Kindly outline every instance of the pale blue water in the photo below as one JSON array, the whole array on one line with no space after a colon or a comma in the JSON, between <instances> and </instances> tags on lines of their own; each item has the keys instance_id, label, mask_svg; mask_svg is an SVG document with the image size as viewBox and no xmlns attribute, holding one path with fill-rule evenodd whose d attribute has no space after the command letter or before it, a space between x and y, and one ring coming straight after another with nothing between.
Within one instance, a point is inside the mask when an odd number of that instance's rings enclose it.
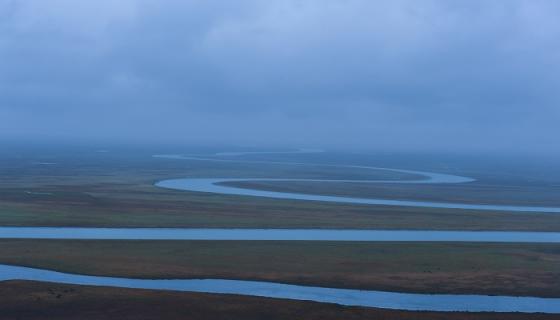
<instances>
[{"instance_id":1,"label":"pale blue water","mask_svg":"<svg viewBox=\"0 0 560 320\"><path fill-rule=\"evenodd\" d=\"M364 166L346 165L330 165L289 162L258 161L205 158L177 155L154 155L158 158L186 160L222 162L255 163L333 167L338 167L369 170L386 170L401 173L423 176L423 179L409 180L341 180L319 179L288 179L266 178L193 178L173 179L157 182L155 186L178 190L244 196L250 196L283 199L343 203L394 206L419 207L438 208L516 212L527 212L560 213L560 207L525 206L507 205L473 204L446 202L383 199L377 198L363 198L339 196L317 195L298 193L271 191L243 188L219 184L228 182L267 181L290 182L328 182L351 183L389 183L412 184L445 184L468 183L476 180L472 178L454 175L421 171ZM237 153L222 153L221 155L237 156L247 154L243 152Z\"/></svg>"},{"instance_id":2,"label":"pale blue water","mask_svg":"<svg viewBox=\"0 0 560 320\"><path fill-rule=\"evenodd\" d=\"M422 183L459 183L462 177L450 177L440 175L429 180L405 181L337 180L299 179L252 179L210 178L192 178L164 180L156 183L156 186L166 188L178 190L232 195L261 197L282 199L316 201L342 203L395 206L417 207L482 210L513 212L527 212L560 213L560 208L556 207L525 206L509 205L471 204L441 202L402 200L379 199L371 198L359 198L340 196L317 195L285 192L270 191L242 188L218 184L226 182L260 181L329 182L376 183L420 183L417 181L422 181Z\"/></svg>"},{"instance_id":3,"label":"pale blue water","mask_svg":"<svg viewBox=\"0 0 560 320\"><path fill-rule=\"evenodd\" d=\"M510 297L504 296L464 295L440 295L400 293L389 292L301 286L266 282L210 279L190 280L179 279L155 280L91 276L71 274L31 268L4 265L0 265L0 280L30 280L82 285L107 286L118 287L196 292L230 294L238 294L265 297L315 301L345 305L407 310L490 312L527 312L560 313L560 298Z\"/></svg>"},{"instance_id":4,"label":"pale blue water","mask_svg":"<svg viewBox=\"0 0 560 320\"><path fill-rule=\"evenodd\" d=\"M488 231L439 231L421 230L417 231L407 230L351 230L343 229L339 230L317 229L215 229L163 228L84 228L62 227L0 227L0 238L27 239L72 239L125 240L271 240L290 241L294 240L309 241L398 241L421 242L495 242L518 243L560 243L560 232L510 232Z\"/></svg>"}]
</instances>

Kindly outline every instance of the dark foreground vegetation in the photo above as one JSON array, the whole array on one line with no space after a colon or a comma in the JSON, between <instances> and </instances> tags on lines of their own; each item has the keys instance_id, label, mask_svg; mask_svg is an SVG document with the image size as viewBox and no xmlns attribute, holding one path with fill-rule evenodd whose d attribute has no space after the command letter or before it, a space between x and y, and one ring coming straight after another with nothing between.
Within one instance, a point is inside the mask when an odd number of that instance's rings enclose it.
<instances>
[{"instance_id":1,"label":"dark foreground vegetation","mask_svg":"<svg viewBox=\"0 0 560 320\"><path fill-rule=\"evenodd\" d=\"M0 319L27 319L35 320L42 319L123 320L127 319L142 320L152 319L163 320L250 320L254 319L281 320L306 319L311 320L332 320L336 319L355 320L470 320L547 320L559 319L557 315L535 314L521 314L410 312L384 309L349 307L311 302L228 295L170 292L130 289L65 285L36 282L10 281L0 283Z\"/></svg>"}]
</instances>

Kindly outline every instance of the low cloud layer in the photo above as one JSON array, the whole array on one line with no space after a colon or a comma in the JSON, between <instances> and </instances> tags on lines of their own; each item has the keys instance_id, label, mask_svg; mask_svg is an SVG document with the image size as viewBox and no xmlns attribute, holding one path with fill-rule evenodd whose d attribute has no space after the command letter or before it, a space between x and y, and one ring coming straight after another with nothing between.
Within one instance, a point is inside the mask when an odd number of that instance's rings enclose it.
<instances>
[{"instance_id":1,"label":"low cloud layer","mask_svg":"<svg viewBox=\"0 0 560 320\"><path fill-rule=\"evenodd\" d=\"M501 150L527 152L557 152L560 115L560 1L449 1L287 0L271 1L165 0L74 1L70 0L0 0L0 136L6 139L62 139L134 142L208 143L333 148L463 150Z\"/></svg>"}]
</instances>

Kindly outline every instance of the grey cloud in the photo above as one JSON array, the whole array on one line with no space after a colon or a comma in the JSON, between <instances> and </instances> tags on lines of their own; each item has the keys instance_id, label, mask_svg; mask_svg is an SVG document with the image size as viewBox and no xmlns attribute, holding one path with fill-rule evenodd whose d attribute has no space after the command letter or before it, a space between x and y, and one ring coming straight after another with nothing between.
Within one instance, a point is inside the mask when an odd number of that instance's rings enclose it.
<instances>
[{"instance_id":1,"label":"grey cloud","mask_svg":"<svg viewBox=\"0 0 560 320\"><path fill-rule=\"evenodd\" d=\"M170 1L140 0L79 2L67 0L0 0L0 135L7 137L27 137L42 132L45 136L102 139L224 143L241 143L291 145L314 145L318 147L407 148L499 150L542 151L554 150L560 116L560 88L556 78L560 71L560 4L555 1L364 1L359 0L199 1Z\"/></svg>"}]
</instances>

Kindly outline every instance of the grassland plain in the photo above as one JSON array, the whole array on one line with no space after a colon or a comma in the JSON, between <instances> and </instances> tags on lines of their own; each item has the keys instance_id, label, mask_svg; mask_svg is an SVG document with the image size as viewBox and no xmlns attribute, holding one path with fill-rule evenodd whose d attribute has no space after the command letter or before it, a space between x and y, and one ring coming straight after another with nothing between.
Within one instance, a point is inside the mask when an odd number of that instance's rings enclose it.
<instances>
[{"instance_id":1,"label":"grassland plain","mask_svg":"<svg viewBox=\"0 0 560 320\"><path fill-rule=\"evenodd\" d=\"M386 171L367 171L343 168L236 163L211 163L200 161L153 159L149 154L131 155L113 154L79 153L74 155L41 157L29 154L0 160L0 225L7 226L172 227L295 228L417 229L474 230L519 230L560 231L560 217L556 214L534 213L515 213L467 210L372 206L284 200L175 191L154 187L153 182L164 179L182 177L275 177L327 178L399 179L410 178L398 174L390 176ZM422 186L423 194L414 194L407 185L362 185L358 188L350 184L313 184L314 192L334 193L404 198L434 199L450 201L484 201L493 197L505 199L525 199L524 205L540 201L551 204L557 201L557 190L547 182L515 185L504 188L500 181L492 176L488 179L493 182L480 186L482 191L472 186L445 186L459 189L444 191L432 186ZM260 182L261 188L311 188L307 185L298 184L277 186Z\"/></svg>"},{"instance_id":2,"label":"grassland plain","mask_svg":"<svg viewBox=\"0 0 560 320\"><path fill-rule=\"evenodd\" d=\"M412 177L381 171L367 171L326 167L230 163L153 159L150 153L97 153L89 151L71 153L65 152L55 154L17 153L0 158L0 226L168 227L301 228L488 230L519 230L560 231L560 215L441 209L369 206L243 197L166 190L152 186L158 180L182 177L278 177L348 179L408 179ZM222 278L260 280L322 286L416 292L499 294L559 297L560 247L556 245L508 244L279 242L223 241L122 241L0 240L0 263L28 266L76 273L147 278ZM554 315L426 313L343 307L316 303L233 296L196 294L59 285L29 282L2 282L1 287L0 318L13 319L16 315L26 319L74 318L91 319L258 319L367 319L554 319ZM474 202L511 201L516 204L557 204L558 186L546 174L530 181L516 173L502 176L482 170L464 171L454 169L449 172L484 178L478 185L453 186L445 190L432 186L416 190L404 185L365 185L337 184L313 185L313 192L344 195ZM260 183L259 188L285 188L289 190L310 189L309 185ZM412 166L403 162L404 168L439 171L434 168ZM336 157L331 160L352 163L359 160ZM287 161L303 161L298 158L275 155Z\"/></svg>"},{"instance_id":3,"label":"grassland plain","mask_svg":"<svg viewBox=\"0 0 560 320\"><path fill-rule=\"evenodd\" d=\"M560 297L560 245L545 244L439 243L392 243L269 241L99 241L83 240L79 241L59 240L0 240L0 263L49 269L71 273L142 278L212 278L258 280L318 286L427 293L450 293L527 296Z\"/></svg>"},{"instance_id":4,"label":"grassland plain","mask_svg":"<svg viewBox=\"0 0 560 320\"><path fill-rule=\"evenodd\" d=\"M464 313L414 312L369 308L351 307L302 301L272 299L231 295L221 295L194 293L154 291L116 288L63 285L49 283L14 281L0 283L0 319L27 319L31 320L48 319L143 320L175 319L188 320L250 320L255 319L288 320L296 319L327 320L341 319L354 320L370 319L383 320L549 320L557 319L558 315L506 313Z\"/></svg>"}]
</instances>

